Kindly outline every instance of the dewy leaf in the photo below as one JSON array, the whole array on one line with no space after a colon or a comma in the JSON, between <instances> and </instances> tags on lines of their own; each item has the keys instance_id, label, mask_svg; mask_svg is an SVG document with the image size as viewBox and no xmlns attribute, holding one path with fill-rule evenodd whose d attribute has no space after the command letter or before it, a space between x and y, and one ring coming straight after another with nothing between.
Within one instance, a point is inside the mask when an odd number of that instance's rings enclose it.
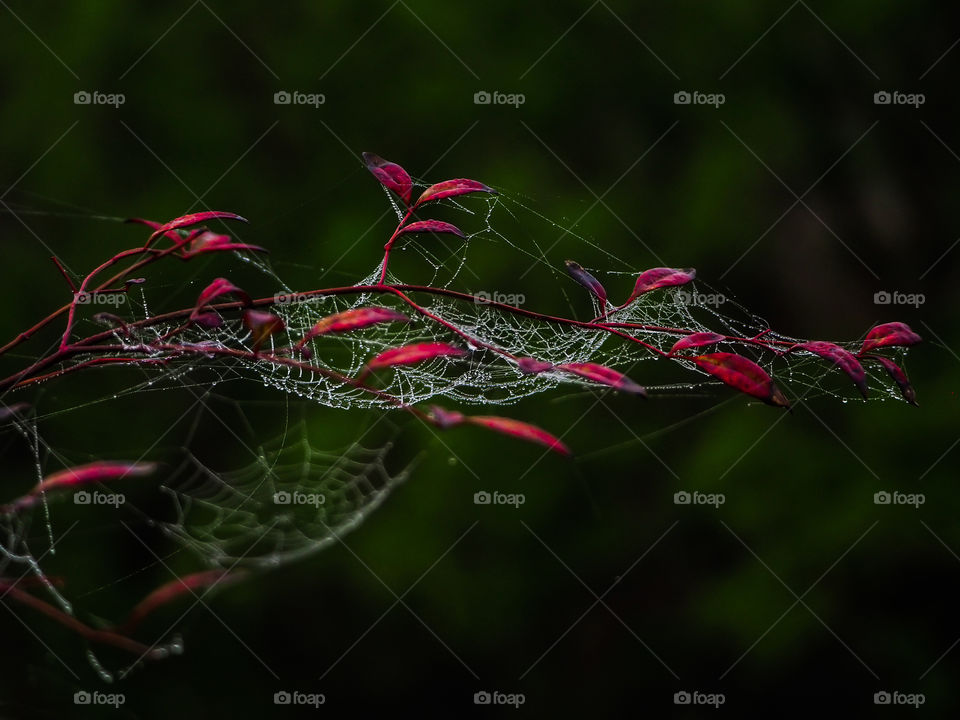
<instances>
[{"instance_id":1,"label":"dewy leaf","mask_svg":"<svg viewBox=\"0 0 960 720\"><path fill-rule=\"evenodd\" d=\"M696 273L695 269L655 268L643 272L638 278L632 293L623 306L628 305L641 295L647 292L664 287L681 285L691 282L695 277Z\"/></svg>"},{"instance_id":2,"label":"dewy leaf","mask_svg":"<svg viewBox=\"0 0 960 720\"><path fill-rule=\"evenodd\" d=\"M300 349L310 340L315 337L331 333L345 332L365 328L375 324L387 322L409 322L409 318L404 314L392 309L383 307L366 307L353 309L334 314L323 318L314 325L297 344L295 348Z\"/></svg>"},{"instance_id":3,"label":"dewy leaf","mask_svg":"<svg viewBox=\"0 0 960 720\"><path fill-rule=\"evenodd\" d=\"M241 216L234 213L221 211L206 211L204 212L194 213L182 216L166 223L158 227L149 238L146 245L148 246L159 236L165 234L170 231L192 226L214 219L229 219L247 222L247 220Z\"/></svg>"},{"instance_id":4,"label":"dewy leaf","mask_svg":"<svg viewBox=\"0 0 960 720\"><path fill-rule=\"evenodd\" d=\"M794 348L807 351L832 362L843 370L855 384L865 400L868 396L865 370L855 356L843 348L832 343L821 341L814 341L799 344Z\"/></svg>"},{"instance_id":5,"label":"dewy leaf","mask_svg":"<svg viewBox=\"0 0 960 720\"><path fill-rule=\"evenodd\" d=\"M249 309L244 311L243 318L244 325L250 330L253 343L253 352L258 352L264 341L285 328L285 324L281 317L269 312Z\"/></svg>"},{"instance_id":6,"label":"dewy leaf","mask_svg":"<svg viewBox=\"0 0 960 720\"><path fill-rule=\"evenodd\" d=\"M891 322L875 326L868 334L859 353L861 355L881 347L894 346L910 346L921 342L922 338L903 322Z\"/></svg>"},{"instance_id":7,"label":"dewy leaf","mask_svg":"<svg viewBox=\"0 0 960 720\"><path fill-rule=\"evenodd\" d=\"M549 362L539 360L532 357L522 357L517 359L517 365L521 372L528 374L536 374L550 370L554 368L553 364Z\"/></svg>"},{"instance_id":8,"label":"dewy leaf","mask_svg":"<svg viewBox=\"0 0 960 720\"><path fill-rule=\"evenodd\" d=\"M916 400L916 394L905 372L894 362L882 356L871 355L866 358L879 362L885 369L898 386L902 395L906 401L915 406L919 406Z\"/></svg>"},{"instance_id":9,"label":"dewy leaf","mask_svg":"<svg viewBox=\"0 0 960 720\"><path fill-rule=\"evenodd\" d=\"M225 278L220 277L212 281L199 295L190 316L190 320L206 327L219 327L221 322L218 314L212 311L203 311L203 308L218 298L228 295L238 296L245 303L251 302L248 294Z\"/></svg>"},{"instance_id":10,"label":"dewy leaf","mask_svg":"<svg viewBox=\"0 0 960 720\"><path fill-rule=\"evenodd\" d=\"M423 220L407 224L398 231L397 236L409 233L446 233L455 235L464 238L464 233L457 227L449 223L436 220Z\"/></svg>"},{"instance_id":11,"label":"dewy leaf","mask_svg":"<svg viewBox=\"0 0 960 720\"><path fill-rule=\"evenodd\" d=\"M223 234L218 234L208 231L204 231L195 235L189 244L189 249L185 251L179 256L186 260L203 253L232 250L237 251L244 250L254 252L268 252L264 248L250 244L234 242L231 236Z\"/></svg>"},{"instance_id":12,"label":"dewy leaf","mask_svg":"<svg viewBox=\"0 0 960 720\"><path fill-rule=\"evenodd\" d=\"M460 195L477 192L483 192L497 194L495 190L477 181L462 178L445 181L431 186L426 189L413 206L418 207L427 202Z\"/></svg>"},{"instance_id":13,"label":"dewy leaf","mask_svg":"<svg viewBox=\"0 0 960 720\"><path fill-rule=\"evenodd\" d=\"M391 366L413 364L443 356L462 357L468 354L465 350L440 342L428 342L392 348L381 353L369 362L362 374L365 375L371 371Z\"/></svg>"},{"instance_id":14,"label":"dewy leaf","mask_svg":"<svg viewBox=\"0 0 960 720\"><path fill-rule=\"evenodd\" d=\"M364 152L362 156L365 164L369 171L387 188L399 195L403 200L405 204L409 205L411 199L412 181L409 175L400 165L386 160L372 153Z\"/></svg>"},{"instance_id":15,"label":"dewy leaf","mask_svg":"<svg viewBox=\"0 0 960 720\"><path fill-rule=\"evenodd\" d=\"M569 363L556 366L557 369L609 386L615 389L646 397L647 393L645 389L625 375L608 367L594 363Z\"/></svg>"},{"instance_id":16,"label":"dewy leaf","mask_svg":"<svg viewBox=\"0 0 960 720\"><path fill-rule=\"evenodd\" d=\"M686 336L677 341L672 347L668 353L672 354L682 350L716 344L725 340L725 336L717 333L709 332L698 332Z\"/></svg>"},{"instance_id":17,"label":"dewy leaf","mask_svg":"<svg viewBox=\"0 0 960 720\"><path fill-rule=\"evenodd\" d=\"M789 401L765 370L747 358L733 353L720 352L690 358L698 367L731 387L758 398L769 404L782 407L789 407Z\"/></svg>"},{"instance_id":18,"label":"dewy leaf","mask_svg":"<svg viewBox=\"0 0 960 720\"><path fill-rule=\"evenodd\" d=\"M606 305L607 295L606 291L600 282L580 265L572 260L566 260L565 265L568 272L577 282L589 290L600 300L601 308Z\"/></svg>"},{"instance_id":19,"label":"dewy leaf","mask_svg":"<svg viewBox=\"0 0 960 720\"><path fill-rule=\"evenodd\" d=\"M563 455L571 455L570 451L562 441L550 433L536 426L510 418L491 416L469 416L464 419L468 423L480 426L502 434L542 445L553 451L557 452Z\"/></svg>"}]
</instances>

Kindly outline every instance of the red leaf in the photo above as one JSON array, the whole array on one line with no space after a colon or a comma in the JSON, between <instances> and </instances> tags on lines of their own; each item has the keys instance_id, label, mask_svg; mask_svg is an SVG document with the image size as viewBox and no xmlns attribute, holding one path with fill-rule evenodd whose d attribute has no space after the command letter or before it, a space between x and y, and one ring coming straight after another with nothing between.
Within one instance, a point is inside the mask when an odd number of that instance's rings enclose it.
<instances>
[{"instance_id":1,"label":"red leaf","mask_svg":"<svg viewBox=\"0 0 960 720\"><path fill-rule=\"evenodd\" d=\"M875 326L868 334L859 353L861 355L881 347L892 346L910 346L918 343L923 339L904 323L898 322L891 322Z\"/></svg>"},{"instance_id":2,"label":"red leaf","mask_svg":"<svg viewBox=\"0 0 960 720\"><path fill-rule=\"evenodd\" d=\"M435 342L427 342L389 349L378 355L368 363L363 373L364 376L371 371L391 366L413 364L443 356L463 357L469 354L464 350L457 348L445 343Z\"/></svg>"},{"instance_id":3,"label":"red leaf","mask_svg":"<svg viewBox=\"0 0 960 720\"><path fill-rule=\"evenodd\" d=\"M219 211L206 211L204 212L194 213L182 216L166 223L156 228L154 232L147 241L146 245L149 246L158 236L166 234L170 231L192 226L205 222L212 219L232 219L247 223L246 219L234 213Z\"/></svg>"},{"instance_id":4,"label":"red leaf","mask_svg":"<svg viewBox=\"0 0 960 720\"><path fill-rule=\"evenodd\" d=\"M494 194L498 192L483 184L473 180L460 178L462 179L454 179L435 184L427 188L413 206L418 207L426 202L439 200L444 198L477 192L484 192Z\"/></svg>"},{"instance_id":5,"label":"red leaf","mask_svg":"<svg viewBox=\"0 0 960 720\"><path fill-rule=\"evenodd\" d=\"M101 461L65 469L47 476L27 494L0 508L0 515L31 507L47 492L98 482L105 482L121 479L127 476L139 477L151 474L156 468L155 463L132 463Z\"/></svg>"},{"instance_id":6,"label":"red leaf","mask_svg":"<svg viewBox=\"0 0 960 720\"><path fill-rule=\"evenodd\" d=\"M523 373L532 374L536 374L553 369L553 364L545 361L542 361L532 357L524 357L516 359L518 367Z\"/></svg>"},{"instance_id":7,"label":"red leaf","mask_svg":"<svg viewBox=\"0 0 960 720\"><path fill-rule=\"evenodd\" d=\"M711 332L698 332L686 336L677 341L668 353L672 354L681 350L716 344L725 340L725 336Z\"/></svg>"},{"instance_id":8,"label":"red leaf","mask_svg":"<svg viewBox=\"0 0 960 720\"><path fill-rule=\"evenodd\" d=\"M690 358L699 368L734 388L776 406L789 407L789 401L765 370L748 358L732 353L720 352Z\"/></svg>"},{"instance_id":9,"label":"red leaf","mask_svg":"<svg viewBox=\"0 0 960 720\"><path fill-rule=\"evenodd\" d=\"M606 305L607 294L602 284L579 264L571 260L566 260L565 265L568 272L575 280L593 293L600 301L601 308Z\"/></svg>"},{"instance_id":10,"label":"red leaf","mask_svg":"<svg viewBox=\"0 0 960 720\"><path fill-rule=\"evenodd\" d=\"M624 306L629 304L642 294L659 288L686 284L695 278L696 273L694 269L654 268L641 273L637 280L633 291Z\"/></svg>"},{"instance_id":11,"label":"red leaf","mask_svg":"<svg viewBox=\"0 0 960 720\"><path fill-rule=\"evenodd\" d=\"M141 218L129 218L123 221L127 223L144 225L154 230L159 230L161 227L161 223ZM175 231L171 230L164 233L165 236L175 244L182 241L183 238Z\"/></svg>"},{"instance_id":12,"label":"red leaf","mask_svg":"<svg viewBox=\"0 0 960 720\"><path fill-rule=\"evenodd\" d=\"M263 342L273 335L285 329L285 324L281 317L269 312L249 309L243 312L243 323L250 330L253 343L253 352L258 352Z\"/></svg>"},{"instance_id":13,"label":"red leaf","mask_svg":"<svg viewBox=\"0 0 960 720\"><path fill-rule=\"evenodd\" d=\"M297 344L296 348L300 350L310 339L324 334L344 332L364 328L378 323L391 322L409 322L409 318L402 313L385 307L367 307L348 310L325 317L316 323Z\"/></svg>"},{"instance_id":14,"label":"red leaf","mask_svg":"<svg viewBox=\"0 0 960 720\"><path fill-rule=\"evenodd\" d=\"M490 416L472 416L464 418L467 423L478 425L502 434L542 445L551 450L567 456L571 454L569 448L556 437L543 429L530 424L509 418Z\"/></svg>"},{"instance_id":15,"label":"red leaf","mask_svg":"<svg viewBox=\"0 0 960 720\"><path fill-rule=\"evenodd\" d=\"M465 236L461 230L452 224L441 221L433 220L423 220L410 223L399 230L396 236L409 233L449 233L464 238Z\"/></svg>"},{"instance_id":16,"label":"red leaf","mask_svg":"<svg viewBox=\"0 0 960 720\"><path fill-rule=\"evenodd\" d=\"M867 357L880 363L885 369L898 386L902 395L906 401L915 406L919 406L916 400L916 394L906 374L897 364L885 357L872 355Z\"/></svg>"},{"instance_id":17,"label":"red leaf","mask_svg":"<svg viewBox=\"0 0 960 720\"><path fill-rule=\"evenodd\" d=\"M222 585L227 578L236 579L241 575L243 571L232 571L221 569L215 569L189 574L171 581L161 586L149 594L133 608L127 620L121 628L125 634L129 634L149 615L164 605L169 603L184 595L196 595L195 590L218 585Z\"/></svg>"},{"instance_id":18,"label":"red leaf","mask_svg":"<svg viewBox=\"0 0 960 720\"><path fill-rule=\"evenodd\" d=\"M235 295L246 303L250 303L250 298L248 294L225 278L220 277L214 280L200 293L190 316L190 320L206 327L218 327L221 323L218 315L214 311L203 312L202 309L218 298L228 295Z\"/></svg>"},{"instance_id":19,"label":"red leaf","mask_svg":"<svg viewBox=\"0 0 960 720\"><path fill-rule=\"evenodd\" d=\"M255 252L267 252L264 248L255 245L242 243L235 243L230 235L218 234L208 231L204 231L197 234L190 243L189 250L182 253L181 257L186 260L203 253L232 250L236 251L245 250Z\"/></svg>"},{"instance_id":20,"label":"red leaf","mask_svg":"<svg viewBox=\"0 0 960 720\"><path fill-rule=\"evenodd\" d=\"M364 152L362 156L368 170L387 188L398 194L403 200L405 204L409 205L412 191L412 181L409 175L400 165L386 160L372 153Z\"/></svg>"},{"instance_id":21,"label":"red leaf","mask_svg":"<svg viewBox=\"0 0 960 720\"><path fill-rule=\"evenodd\" d=\"M646 390L641 386L623 374L605 366L593 363L570 363L556 366L558 370L563 370L575 375L609 386L615 389L640 395L646 398Z\"/></svg>"},{"instance_id":22,"label":"red leaf","mask_svg":"<svg viewBox=\"0 0 960 720\"><path fill-rule=\"evenodd\" d=\"M855 356L843 348L832 343L821 341L813 341L800 344L791 349L802 349L817 355L832 362L843 370L855 384L865 400L868 396L865 370Z\"/></svg>"},{"instance_id":23,"label":"red leaf","mask_svg":"<svg viewBox=\"0 0 960 720\"><path fill-rule=\"evenodd\" d=\"M449 411L439 406L431 406L431 417L439 428L446 429L461 424L465 418L463 414L457 411Z\"/></svg>"}]
</instances>

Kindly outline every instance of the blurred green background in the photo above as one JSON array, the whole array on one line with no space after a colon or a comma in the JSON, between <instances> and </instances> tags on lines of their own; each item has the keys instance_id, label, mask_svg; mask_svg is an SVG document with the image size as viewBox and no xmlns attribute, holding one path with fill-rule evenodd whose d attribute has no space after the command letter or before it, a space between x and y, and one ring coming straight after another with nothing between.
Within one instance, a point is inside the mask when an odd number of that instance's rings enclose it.
<instances>
[{"instance_id":1,"label":"blurred green background","mask_svg":"<svg viewBox=\"0 0 960 720\"><path fill-rule=\"evenodd\" d=\"M568 256L591 268L641 269L662 264L697 267L700 277L795 337L856 339L877 322L903 319L927 339L907 360L921 407L817 398L785 415L729 395L637 401L573 391L526 401L505 413L563 432L579 458L571 465L508 439L463 431L437 438L399 417L398 453L427 451L412 477L344 544L215 596L183 619L184 656L145 667L111 689L127 696L116 717L293 716L317 712L273 705L278 690L325 693L324 713L397 708L470 714L476 691L524 693L526 713L700 712L674 704L674 692L725 693L725 708L870 710L877 691L924 693L928 709L958 706L960 529L957 524L958 227L957 17L933 2L632 3L619 0L550 3L322 2L33 3L5 0L0 9L0 229L4 259L2 333L4 341L65 301L67 290L48 258L53 253L78 272L143 239L142 230L93 216L168 219L204 207L235 211L252 220L237 236L270 248L274 269L294 289L354 283L375 266L390 225L384 195L359 162L360 151L376 151L429 182L467 175L496 186L556 223L525 224L513 241L538 243L558 269ZM193 401L189 393L163 392L54 413L129 386L135 375L105 371L52 383L24 397L48 415L40 433L70 461L131 456L158 440L157 458L173 457L191 422L174 423ZM7 599L3 602L0 716L80 716L71 698L78 689L102 689L77 639ZM75 582L78 610L114 619L144 592L172 577L103 513L83 519L51 565ZM517 279L522 267L499 259L493 246L473 250L479 282L469 277L462 289L525 293L534 309L554 309L561 288L579 298L569 281ZM186 306L209 279L227 273L261 296L275 291L264 276L244 275L229 257L190 264L168 302ZM364 431L370 415L306 408L313 443L331 448ZM280 399L257 387L225 389L268 428ZM29 480L28 454L5 435L4 483L21 489ZM682 489L725 493L721 509L676 506L672 495ZM525 493L522 508L475 506L472 494L483 489ZM875 506L878 490L925 493L921 508ZM122 107L75 105L74 92L124 93ZM675 92L724 93L722 107L674 104ZM924 93L921 107L874 104L874 92ZM874 293L924 293L921 307L875 305ZM206 414L194 438L216 449L228 432ZM2 360L6 376L51 341L41 337ZM521 107L474 104L475 92L523 93ZM320 107L274 104L276 91L324 94ZM601 276L615 298L629 291L629 276ZM169 563L182 572L191 566L178 554ZM572 225L592 246L560 230ZM223 450L224 465L247 462Z\"/></svg>"}]
</instances>

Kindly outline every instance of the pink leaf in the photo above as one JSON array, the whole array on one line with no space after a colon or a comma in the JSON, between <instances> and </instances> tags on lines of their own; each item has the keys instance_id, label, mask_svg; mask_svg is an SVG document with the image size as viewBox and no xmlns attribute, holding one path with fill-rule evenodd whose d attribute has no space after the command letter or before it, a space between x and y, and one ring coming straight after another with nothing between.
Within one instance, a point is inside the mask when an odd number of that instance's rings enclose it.
<instances>
[{"instance_id":1,"label":"pink leaf","mask_svg":"<svg viewBox=\"0 0 960 720\"><path fill-rule=\"evenodd\" d=\"M771 405L789 407L789 401L765 370L748 358L732 353L720 352L690 358L698 367L731 387L758 398Z\"/></svg>"},{"instance_id":2,"label":"pink leaf","mask_svg":"<svg viewBox=\"0 0 960 720\"><path fill-rule=\"evenodd\" d=\"M243 312L243 323L250 330L253 343L253 352L258 352L263 342L273 335L285 329L285 324L281 317L269 312L249 309Z\"/></svg>"},{"instance_id":3,"label":"pink leaf","mask_svg":"<svg viewBox=\"0 0 960 720\"><path fill-rule=\"evenodd\" d=\"M571 453L568 447L559 439L550 433L536 426L509 418L490 416L471 416L464 419L467 423L478 425L502 434L542 445L560 454L569 456Z\"/></svg>"},{"instance_id":4,"label":"pink leaf","mask_svg":"<svg viewBox=\"0 0 960 720\"><path fill-rule=\"evenodd\" d=\"M400 165L383 159L373 153L363 152L362 156L368 170L387 188L399 195L403 200L405 204L409 205L411 199L412 181L409 175Z\"/></svg>"},{"instance_id":5,"label":"pink leaf","mask_svg":"<svg viewBox=\"0 0 960 720\"><path fill-rule=\"evenodd\" d=\"M430 414L436 425L442 429L446 429L461 424L465 418L463 414L457 411L450 411L435 405L430 408Z\"/></svg>"},{"instance_id":6,"label":"pink leaf","mask_svg":"<svg viewBox=\"0 0 960 720\"><path fill-rule=\"evenodd\" d=\"M532 357L523 357L517 359L517 365L521 372L529 374L536 374L553 369L553 364L545 361L542 361Z\"/></svg>"},{"instance_id":7,"label":"pink leaf","mask_svg":"<svg viewBox=\"0 0 960 720\"><path fill-rule=\"evenodd\" d=\"M607 295L606 291L600 282L580 265L572 260L566 260L565 264L567 271L575 280L586 288L596 296L600 301L601 308L606 305Z\"/></svg>"},{"instance_id":8,"label":"pink leaf","mask_svg":"<svg viewBox=\"0 0 960 720\"><path fill-rule=\"evenodd\" d=\"M248 294L225 278L220 277L214 280L200 293L190 316L190 320L206 327L218 327L221 323L218 315L212 311L203 312L203 308L218 298L228 295L238 296L245 303L250 303L250 298Z\"/></svg>"},{"instance_id":9,"label":"pink leaf","mask_svg":"<svg viewBox=\"0 0 960 720\"><path fill-rule=\"evenodd\" d=\"M444 233L453 234L462 238L465 237L464 233L454 225L445 222L434 220L423 220L410 223L399 230L397 235L412 233Z\"/></svg>"},{"instance_id":10,"label":"pink leaf","mask_svg":"<svg viewBox=\"0 0 960 720\"><path fill-rule=\"evenodd\" d=\"M875 326L868 334L859 352L860 355L881 347L894 346L910 346L918 343L923 339L904 323L898 322L891 322Z\"/></svg>"},{"instance_id":11,"label":"pink leaf","mask_svg":"<svg viewBox=\"0 0 960 720\"><path fill-rule=\"evenodd\" d=\"M832 343L821 341L813 341L796 345L795 349L805 350L832 362L843 370L855 384L865 400L868 396L865 370L855 356L843 348Z\"/></svg>"},{"instance_id":12,"label":"pink leaf","mask_svg":"<svg viewBox=\"0 0 960 720\"><path fill-rule=\"evenodd\" d=\"M193 597L197 595L196 590L223 584L229 580L236 580L244 571L232 571L221 569L215 569L189 574L175 579L161 586L149 594L133 608L127 620L120 629L126 634L130 633L148 616L161 607L185 595Z\"/></svg>"},{"instance_id":13,"label":"pink leaf","mask_svg":"<svg viewBox=\"0 0 960 720\"><path fill-rule=\"evenodd\" d=\"M409 322L409 318L402 313L385 307L366 307L353 309L328 316L317 322L298 343L296 348L300 349L310 340L315 337L331 333L345 332L368 327L375 324L389 322Z\"/></svg>"},{"instance_id":14,"label":"pink leaf","mask_svg":"<svg viewBox=\"0 0 960 720\"><path fill-rule=\"evenodd\" d=\"M654 268L644 272L638 277L633 291L624 306L629 304L642 294L663 287L682 285L691 282L695 277L696 273L694 269Z\"/></svg>"},{"instance_id":15,"label":"pink leaf","mask_svg":"<svg viewBox=\"0 0 960 720\"><path fill-rule=\"evenodd\" d=\"M162 227L161 223L140 218L128 218L123 222L133 224L139 224L147 226L154 230L158 230ZM164 232L164 236L175 244L181 242L183 238L174 230Z\"/></svg>"},{"instance_id":16,"label":"pink leaf","mask_svg":"<svg viewBox=\"0 0 960 720\"><path fill-rule=\"evenodd\" d=\"M392 348L381 353L368 363L363 373L364 376L371 371L392 366L413 364L443 356L462 357L468 354L465 350L460 349L445 343L437 342L428 342Z\"/></svg>"},{"instance_id":17,"label":"pink leaf","mask_svg":"<svg viewBox=\"0 0 960 720\"><path fill-rule=\"evenodd\" d=\"M716 344L725 340L725 336L711 332L698 332L686 336L677 341L668 353L672 354L682 350Z\"/></svg>"},{"instance_id":18,"label":"pink leaf","mask_svg":"<svg viewBox=\"0 0 960 720\"><path fill-rule=\"evenodd\" d=\"M182 216L157 227L146 243L148 247L159 235L164 235L170 231L188 227L206 222L213 219L229 219L247 222L246 219L234 213L219 211L206 211L204 212L194 213Z\"/></svg>"},{"instance_id":19,"label":"pink leaf","mask_svg":"<svg viewBox=\"0 0 960 720\"><path fill-rule=\"evenodd\" d=\"M46 493L96 482L105 482L121 479L127 476L139 477L151 474L156 468L155 463L132 463L101 461L66 469L47 476L27 494L0 508L0 515L7 514L31 507Z\"/></svg>"},{"instance_id":20,"label":"pink leaf","mask_svg":"<svg viewBox=\"0 0 960 720\"><path fill-rule=\"evenodd\" d=\"M646 398L646 390L641 386L620 372L599 364L591 363L570 363L556 366L558 369L622 391L637 394Z\"/></svg>"},{"instance_id":21,"label":"pink leaf","mask_svg":"<svg viewBox=\"0 0 960 720\"><path fill-rule=\"evenodd\" d=\"M242 243L235 243L230 235L218 234L208 231L204 231L197 234L191 241L188 249L182 253L181 257L186 260L203 253L222 251L237 251L244 250L254 252L267 252L264 248L255 245Z\"/></svg>"},{"instance_id":22,"label":"pink leaf","mask_svg":"<svg viewBox=\"0 0 960 720\"><path fill-rule=\"evenodd\" d=\"M495 190L483 184L473 180L467 179L454 179L438 183L427 188L413 206L418 207L426 202L439 200L444 198L477 192L484 192L493 194L497 194Z\"/></svg>"},{"instance_id":23,"label":"pink leaf","mask_svg":"<svg viewBox=\"0 0 960 720\"><path fill-rule=\"evenodd\" d=\"M885 357L872 355L866 357L872 360L879 362L885 369L898 386L902 395L906 401L915 406L919 406L916 400L916 394L906 374L897 364Z\"/></svg>"}]
</instances>

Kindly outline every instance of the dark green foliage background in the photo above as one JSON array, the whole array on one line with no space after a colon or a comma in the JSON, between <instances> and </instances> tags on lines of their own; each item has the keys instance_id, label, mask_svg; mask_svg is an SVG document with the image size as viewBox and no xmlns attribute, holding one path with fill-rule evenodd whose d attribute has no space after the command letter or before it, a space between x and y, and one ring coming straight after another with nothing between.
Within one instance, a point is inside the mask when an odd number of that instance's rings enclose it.
<instances>
[{"instance_id":1,"label":"dark green foliage background","mask_svg":"<svg viewBox=\"0 0 960 720\"><path fill-rule=\"evenodd\" d=\"M543 214L577 230L639 270L661 263L696 266L703 279L765 316L776 329L801 337L849 339L886 320L904 319L927 339L907 362L922 407L818 398L786 415L719 391L715 397L650 400L570 392L525 402L507 412L561 433L581 457L571 465L505 438L463 431L436 437L398 417L400 454L426 452L412 479L342 545L208 600L186 617L184 657L148 667L115 687L128 697L117 717L295 716L271 703L278 689L326 693L325 714L405 707L468 714L478 689L525 693L525 713L672 712L675 690L722 691L733 708L870 710L877 690L925 693L927 708L957 707L960 569L956 482L960 335L956 320L960 226L955 209L960 167L956 85L960 48L941 56L960 36L956 14L933 2L544 3L324 2L32 3L8 0L0 10L0 175L10 209L60 210L51 198L80 208L78 218L2 211L2 336L9 338L67 298L50 253L79 271L140 240L142 231L86 215L176 217L196 203L250 217L241 238L270 247L277 272L297 289L352 283L374 266L391 225L386 217L335 264L388 207L357 158L363 149L377 152L432 180L470 176L524 196ZM78 688L100 688L76 639L7 600L0 622L3 717L50 717L78 713L70 698ZM51 566L76 584L79 608L116 619L141 593L171 578L107 512L83 515L57 505L55 530L80 520ZM97 404L44 422L44 437L71 462L137 455L159 438L155 456L167 460L188 435L189 419L173 425L195 399L185 390ZM465 289L526 293L531 308L557 307L560 284L517 282L521 267L497 259L490 245ZM261 296L276 290L222 256L162 278L170 307L188 305L206 281L225 272ZM108 371L48 384L30 399L45 413L130 386L138 374ZM375 417L308 408L312 442L331 449L362 434ZM596 269L609 258L544 224L529 228L559 268L567 256ZM225 468L249 461L224 426L206 414L195 439ZM277 434L282 413L251 402L278 397L259 388L231 388L265 437ZM31 478L22 449L5 435L4 496L21 491ZM726 493L721 510L675 506L672 493L682 488ZM881 489L926 493L920 510L874 506L872 494ZM526 494L522 509L474 506L473 493L482 488ZM476 106L472 94L482 89L525 93L522 108ZM271 96L283 89L325 93L321 109L276 105ZM681 88L726 94L721 109L672 104ZM73 105L80 89L125 93L121 109ZM874 91L925 92L921 109L874 105ZM878 290L925 293L921 308L875 306ZM630 289L625 278L607 282L615 298ZM194 568L180 553L169 561L178 572ZM21 349L39 353L52 335ZM179 611L150 629L157 637ZM4 359L5 375L24 358Z\"/></svg>"}]
</instances>

